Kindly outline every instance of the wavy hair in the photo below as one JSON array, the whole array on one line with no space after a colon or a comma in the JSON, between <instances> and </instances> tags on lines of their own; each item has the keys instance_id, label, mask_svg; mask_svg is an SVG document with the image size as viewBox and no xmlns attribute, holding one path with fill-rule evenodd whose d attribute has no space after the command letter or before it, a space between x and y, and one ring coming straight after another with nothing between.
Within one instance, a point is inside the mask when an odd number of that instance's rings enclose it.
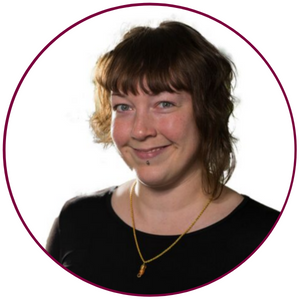
<instances>
[{"instance_id":1,"label":"wavy hair","mask_svg":"<svg viewBox=\"0 0 300 300\"><path fill-rule=\"evenodd\" d=\"M188 25L173 21L167 21L160 24L158 28L142 27L136 27L127 32L120 43L112 50L100 57L96 64L94 80L95 86L95 111L90 120L90 124L94 132L96 141L107 146L112 144L111 131L111 113L110 96L112 91L116 92L137 94L139 87L146 93L157 94L164 91L172 92L185 91L192 95L195 120L199 133L201 144L199 156L203 167L202 176L204 191L217 199L221 193L222 188L231 176L234 170L236 161L233 146L236 140L230 132L228 126L229 119L234 110L234 102L232 82L235 76L233 63L197 31Z\"/></svg>"}]
</instances>

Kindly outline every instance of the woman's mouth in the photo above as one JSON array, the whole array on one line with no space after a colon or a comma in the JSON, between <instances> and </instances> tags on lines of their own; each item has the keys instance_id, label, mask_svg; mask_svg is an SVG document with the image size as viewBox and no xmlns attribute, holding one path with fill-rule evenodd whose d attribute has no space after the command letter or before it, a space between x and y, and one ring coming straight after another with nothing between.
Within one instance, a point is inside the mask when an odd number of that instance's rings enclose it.
<instances>
[{"instance_id":1,"label":"woman's mouth","mask_svg":"<svg viewBox=\"0 0 300 300\"><path fill-rule=\"evenodd\" d=\"M153 158L159 155L164 152L169 145L165 146L164 146L149 148L147 149L133 148L135 154L138 158L143 159L148 159Z\"/></svg>"}]
</instances>

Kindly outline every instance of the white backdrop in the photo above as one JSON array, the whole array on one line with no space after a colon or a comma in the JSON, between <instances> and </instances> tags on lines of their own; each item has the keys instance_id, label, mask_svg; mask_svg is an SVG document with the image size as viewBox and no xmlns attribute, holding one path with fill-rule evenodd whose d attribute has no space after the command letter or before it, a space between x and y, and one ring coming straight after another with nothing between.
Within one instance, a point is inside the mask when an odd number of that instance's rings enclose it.
<instances>
[{"instance_id":1,"label":"white backdrop","mask_svg":"<svg viewBox=\"0 0 300 300\"><path fill-rule=\"evenodd\" d=\"M116 43L127 28L137 25L154 25L166 19L182 21L197 29L214 44L230 55L238 70L238 83L235 94L240 100L231 126L239 140L237 147L238 166L228 186L233 188L279 210L283 207L291 179L293 163L293 139L291 121L286 103L278 85L268 68L255 51L234 33L214 21L194 13L174 8L144 6L117 10L100 15L81 24L64 35L48 48L33 66L24 81L15 100L10 117L6 143L8 173L13 194L22 217L37 240L44 246L51 225L65 201L78 194L87 193L128 180L132 176L113 149L103 151L100 145L94 144L88 125L88 117L93 111L92 69L98 56ZM109 6L92 1L84 6L78 2L65 1L63 6L55 1L43 6L36 1L28 1L25 6L20 0L17 9L9 4L1 13L7 22L1 27L8 29L4 34L5 48L1 60L5 72L1 73L1 82L6 84L3 96L5 100L1 114L4 120L10 99L21 77L32 60L47 43L68 26L93 13L125 2L111 1ZM292 96L296 79L292 76L298 62L293 61L297 46L286 46L294 43L292 32L294 28L293 18L285 18L285 27L276 26L278 18L283 19L282 6L273 4L272 15L265 16L268 6L256 10L255 0L250 8L234 6L238 1L228 1L226 7L219 1L213 1L209 4L196 4L191 1L173 1L173 4L184 5L211 15L228 24L245 36L267 59L281 80L287 94ZM103 291L82 282L56 266L34 243L22 227L10 205L9 209L18 232L16 236L8 233L8 242L14 240L12 261L24 249L24 253L15 268L28 278L25 261L32 261L32 280L26 285L26 289L41 276L45 278L44 289L57 286L63 295L92 295L104 294L108 297L125 297ZM251 279L259 275L256 268L260 266L266 272L282 263L281 252L270 258L270 254L282 244L285 231L290 229L281 226L281 222L288 222L284 213L282 219L268 240L258 252L239 269L212 285L190 293L200 295L218 295L217 286L226 290L228 284L233 289L239 277ZM7 273L12 272L8 265ZM289 97L292 105L296 103ZM10 201L7 192L5 198ZM246 276L251 271L253 276Z\"/></svg>"}]
</instances>

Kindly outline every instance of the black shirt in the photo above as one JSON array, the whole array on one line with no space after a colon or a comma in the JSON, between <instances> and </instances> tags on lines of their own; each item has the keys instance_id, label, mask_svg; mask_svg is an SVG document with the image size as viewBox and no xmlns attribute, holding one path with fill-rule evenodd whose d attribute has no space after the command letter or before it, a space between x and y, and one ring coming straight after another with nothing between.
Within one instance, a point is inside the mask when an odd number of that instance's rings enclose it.
<instances>
[{"instance_id":1,"label":"black shirt","mask_svg":"<svg viewBox=\"0 0 300 300\"><path fill-rule=\"evenodd\" d=\"M89 196L77 197L68 201L64 206L59 217L55 221L47 242L47 251L60 263L65 267L82 278L102 287L121 292L140 294L161 294L172 293L194 288L214 280L230 271L241 263L259 246L269 233L280 213L245 196L241 204L225 218L203 229L187 234L168 252L161 257L147 265L146 273L140 278L136 277L142 263L134 242L132 228L123 222L112 209L111 198L114 187ZM142 253L145 260L152 258L164 250L175 241L178 236L160 236L137 231L137 236Z\"/></svg>"}]
</instances>

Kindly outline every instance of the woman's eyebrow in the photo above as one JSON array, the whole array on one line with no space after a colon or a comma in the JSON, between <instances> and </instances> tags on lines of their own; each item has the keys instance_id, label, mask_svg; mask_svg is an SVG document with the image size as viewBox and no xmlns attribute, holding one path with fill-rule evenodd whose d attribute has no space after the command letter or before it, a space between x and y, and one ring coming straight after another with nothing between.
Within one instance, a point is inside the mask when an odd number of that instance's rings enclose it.
<instances>
[{"instance_id":1,"label":"woman's eyebrow","mask_svg":"<svg viewBox=\"0 0 300 300\"><path fill-rule=\"evenodd\" d=\"M123 94L122 94L119 92L113 92L112 90L111 94L112 96L116 96L124 98L127 96Z\"/></svg>"}]
</instances>

